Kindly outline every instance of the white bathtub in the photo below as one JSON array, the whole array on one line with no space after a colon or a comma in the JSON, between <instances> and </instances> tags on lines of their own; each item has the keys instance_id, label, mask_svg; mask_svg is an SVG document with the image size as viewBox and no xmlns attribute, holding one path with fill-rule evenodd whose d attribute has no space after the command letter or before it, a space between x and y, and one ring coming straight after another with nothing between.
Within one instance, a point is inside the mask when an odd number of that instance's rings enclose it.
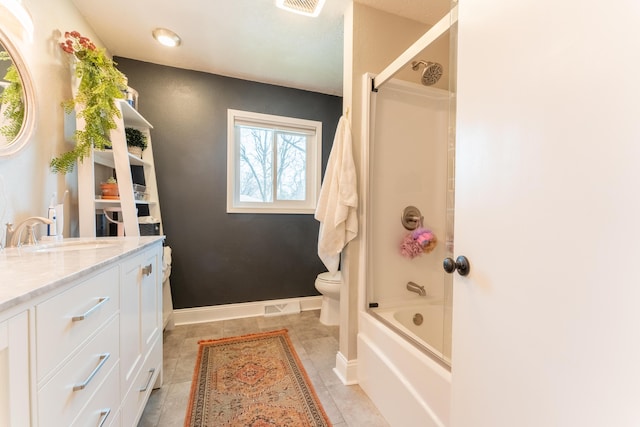
<instances>
[{"instance_id":1,"label":"white bathtub","mask_svg":"<svg viewBox=\"0 0 640 427\"><path fill-rule=\"evenodd\" d=\"M365 312L360 312L358 340L358 382L390 424L395 427L445 427L449 425L449 413L451 386L451 374L441 361L429 356L428 351L437 355L442 355L443 346L428 345L427 353L418 344L431 340L442 343L442 323L442 305L425 303L419 306L415 305L394 309L386 309L378 310L375 315ZM412 319L415 313L421 313L424 319L423 325L414 326ZM384 323L390 323L410 339L406 339Z\"/></svg>"},{"instance_id":2,"label":"white bathtub","mask_svg":"<svg viewBox=\"0 0 640 427\"><path fill-rule=\"evenodd\" d=\"M446 368L450 367L450 322L445 322L444 319L450 319L450 308L445 308L440 300L436 301L425 299L419 303L401 304L395 307L372 309L372 314L377 317L393 329L399 332L420 349L424 350L444 363ZM414 322L415 316L420 316L422 321L419 325Z\"/></svg>"}]
</instances>

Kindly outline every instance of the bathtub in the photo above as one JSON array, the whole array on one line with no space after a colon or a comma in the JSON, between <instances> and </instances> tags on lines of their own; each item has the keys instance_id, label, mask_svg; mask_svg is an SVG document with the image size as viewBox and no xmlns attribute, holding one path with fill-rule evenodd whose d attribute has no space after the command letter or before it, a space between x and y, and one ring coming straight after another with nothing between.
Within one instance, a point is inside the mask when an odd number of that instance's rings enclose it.
<instances>
[{"instance_id":1,"label":"bathtub","mask_svg":"<svg viewBox=\"0 0 640 427\"><path fill-rule=\"evenodd\" d=\"M449 359L442 354L448 343L439 346L427 343L442 343L443 328L436 325L442 325L443 305L426 302L419 305L405 305L360 312L359 318L357 375L359 384L391 425L401 427L445 427L449 425L449 413L451 386L451 373L446 363ZM418 313L423 316L423 324L418 326L413 324L413 316Z\"/></svg>"},{"instance_id":2,"label":"bathtub","mask_svg":"<svg viewBox=\"0 0 640 427\"><path fill-rule=\"evenodd\" d=\"M372 309L370 313L392 329L402 334L408 341L443 365L447 369L451 367L450 354L450 330L444 330L448 327L443 325L443 319L450 315L450 309L443 306L442 300L430 300L426 299L421 303L415 303L399 304L393 307Z\"/></svg>"}]
</instances>

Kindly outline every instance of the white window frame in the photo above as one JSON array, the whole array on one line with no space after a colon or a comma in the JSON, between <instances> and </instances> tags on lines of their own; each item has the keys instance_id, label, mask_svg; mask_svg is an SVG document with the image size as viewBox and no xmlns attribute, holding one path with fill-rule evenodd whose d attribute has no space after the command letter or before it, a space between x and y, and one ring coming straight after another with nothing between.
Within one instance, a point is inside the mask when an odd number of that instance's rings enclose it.
<instances>
[{"instance_id":1,"label":"white window frame","mask_svg":"<svg viewBox=\"0 0 640 427\"><path fill-rule=\"evenodd\" d=\"M314 214L320 189L321 179L322 144L322 122L317 121L265 114L231 109L228 109L227 146L227 213L266 213L289 214ZM277 130L302 131L309 134L307 147L306 176L306 199L302 201L285 201L277 200L274 194L274 202L254 202L240 201L238 188L240 153L238 141L236 141L236 123L253 124L257 127L267 127Z\"/></svg>"}]
</instances>

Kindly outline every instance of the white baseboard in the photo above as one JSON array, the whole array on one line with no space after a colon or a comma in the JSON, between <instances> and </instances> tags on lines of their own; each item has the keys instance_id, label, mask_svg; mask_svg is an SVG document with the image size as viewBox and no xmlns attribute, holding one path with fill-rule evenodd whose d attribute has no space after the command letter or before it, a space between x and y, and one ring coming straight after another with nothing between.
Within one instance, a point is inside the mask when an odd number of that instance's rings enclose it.
<instances>
[{"instance_id":1,"label":"white baseboard","mask_svg":"<svg viewBox=\"0 0 640 427\"><path fill-rule=\"evenodd\" d=\"M352 385L358 383L357 374L357 359L353 360L347 360L342 353L338 351L336 355L336 365L333 371L338 377L344 385Z\"/></svg>"},{"instance_id":2,"label":"white baseboard","mask_svg":"<svg viewBox=\"0 0 640 427\"><path fill-rule=\"evenodd\" d=\"M191 324L258 316L265 316L265 311L267 306L282 305L293 303L299 303L301 311L321 309L322 300L322 296L313 296L311 297L304 297L243 303L231 304L183 309L177 309L173 311L173 322L177 325Z\"/></svg>"}]
</instances>

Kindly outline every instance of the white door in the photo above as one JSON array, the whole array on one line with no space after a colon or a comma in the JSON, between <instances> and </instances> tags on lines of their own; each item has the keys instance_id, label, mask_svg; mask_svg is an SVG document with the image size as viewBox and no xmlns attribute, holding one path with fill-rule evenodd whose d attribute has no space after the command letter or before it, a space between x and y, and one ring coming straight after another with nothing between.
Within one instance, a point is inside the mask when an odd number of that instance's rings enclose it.
<instances>
[{"instance_id":1,"label":"white door","mask_svg":"<svg viewBox=\"0 0 640 427\"><path fill-rule=\"evenodd\" d=\"M459 0L459 26L455 254L469 257L472 272L465 278L455 274L452 364L452 426L457 427L565 427L640 426L640 257L640 3L636 0L605 2L534 0Z\"/></svg>"}]
</instances>

